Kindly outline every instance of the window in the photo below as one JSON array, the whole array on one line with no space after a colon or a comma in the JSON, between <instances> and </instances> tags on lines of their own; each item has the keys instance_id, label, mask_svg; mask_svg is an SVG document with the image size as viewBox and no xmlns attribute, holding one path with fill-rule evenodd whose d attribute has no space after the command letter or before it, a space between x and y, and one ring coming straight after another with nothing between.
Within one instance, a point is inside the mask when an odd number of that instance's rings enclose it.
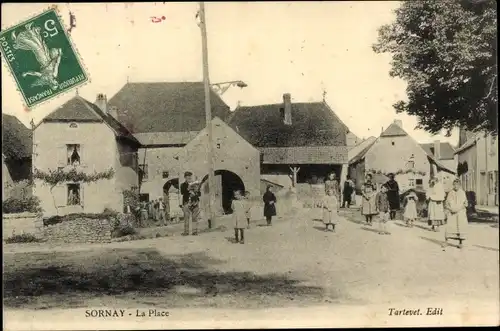
<instances>
[{"instance_id":1,"label":"window","mask_svg":"<svg viewBox=\"0 0 500 331\"><path fill-rule=\"evenodd\" d=\"M80 184L67 184L67 205L69 206L80 205L81 199L81 189Z\"/></svg>"},{"instance_id":2,"label":"window","mask_svg":"<svg viewBox=\"0 0 500 331\"><path fill-rule=\"evenodd\" d=\"M413 179L409 179L408 182L410 187L415 187L415 180Z\"/></svg>"},{"instance_id":3,"label":"window","mask_svg":"<svg viewBox=\"0 0 500 331\"><path fill-rule=\"evenodd\" d=\"M416 179L415 182L417 186L423 185L423 180L421 179Z\"/></svg>"},{"instance_id":4,"label":"window","mask_svg":"<svg viewBox=\"0 0 500 331\"><path fill-rule=\"evenodd\" d=\"M141 193L139 196L139 201L142 202L149 202L149 194L147 193Z\"/></svg>"},{"instance_id":5,"label":"window","mask_svg":"<svg viewBox=\"0 0 500 331\"><path fill-rule=\"evenodd\" d=\"M163 173L162 171L162 178L164 178L164 179L169 177L169 172L168 171L164 171Z\"/></svg>"},{"instance_id":6,"label":"window","mask_svg":"<svg viewBox=\"0 0 500 331\"><path fill-rule=\"evenodd\" d=\"M80 155L81 151L81 146L78 144L68 144L67 147L67 165L74 165L72 166L80 165L81 161Z\"/></svg>"},{"instance_id":7,"label":"window","mask_svg":"<svg viewBox=\"0 0 500 331\"><path fill-rule=\"evenodd\" d=\"M395 144L395 142L393 141L391 143L393 147Z\"/></svg>"},{"instance_id":8,"label":"window","mask_svg":"<svg viewBox=\"0 0 500 331\"><path fill-rule=\"evenodd\" d=\"M219 143L216 144L218 150L219 149L221 148L221 144Z\"/></svg>"},{"instance_id":9,"label":"window","mask_svg":"<svg viewBox=\"0 0 500 331\"><path fill-rule=\"evenodd\" d=\"M139 164L139 175L141 180L147 180L148 178L148 165L146 164Z\"/></svg>"},{"instance_id":10,"label":"window","mask_svg":"<svg viewBox=\"0 0 500 331\"><path fill-rule=\"evenodd\" d=\"M498 171L493 171L489 172L489 183L488 188L489 194L497 194L498 190Z\"/></svg>"}]
</instances>

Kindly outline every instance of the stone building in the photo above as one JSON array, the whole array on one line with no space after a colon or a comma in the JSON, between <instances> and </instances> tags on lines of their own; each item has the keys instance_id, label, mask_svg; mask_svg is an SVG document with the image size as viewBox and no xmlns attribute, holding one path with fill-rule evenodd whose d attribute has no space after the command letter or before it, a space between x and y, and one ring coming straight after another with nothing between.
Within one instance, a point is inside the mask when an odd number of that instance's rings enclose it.
<instances>
[{"instance_id":1,"label":"stone building","mask_svg":"<svg viewBox=\"0 0 500 331\"><path fill-rule=\"evenodd\" d=\"M302 103L292 102L290 94L283 94L283 103L263 105L238 107L231 116L229 123L233 129L260 151L261 155L261 177L282 184L288 181L289 187L293 185L294 178L300 192L302 186L307 187L312 183L322 182L329 172L334 172L343 181L347 173L348 149L346 145L346 135L349 130L328 105L324 102L316 102ZM293 171L298 171L294 177Z\"/></svg>"},{"instance_id":2,"label":"stone building","mask_svg":"<svg viewBox=\"0 0 500 331\"><path fill-rule=\"evenodd\" d=\"M172 201L172 186L178 189L179 183L183 181L183 172L192 171L201 182L208 174L206 133L204 129L206 125L204 91L203 83L199 82L158 83L128 83L109 100L109 107L120 122L132 132L134 136L141 144L138 154L140 177L140 187L141 199L145 201L156 200L161 198L165 201ZM213 135L213 148L215 152L216 202L219 214L230 211L228 207L232 198L232 190L244 189L258 195L260 182L259 155L255 149L224 123L231 114L229 108L213 90L211 96Z\"/></svg>"},{"instance_id":3,"label":"stone building","mask_svg":"<svg viewBox=\"0 0 500 331\"><path fill-rule=\"evenodd\" d=\"M475 192L476 196L476 204L484 206L498 206L499 201L498 194L498 140L497 136L490 134L486 134L483 132L474 133L461 129L459 136L459 146L456 151L457 159L460 170L459 178L461 179L463 188L467 191Z\"/></svg>"},{"instance_id":4,"label":"stone building","mask_svg":"<svg viewBox=\"0 0 500 331\"><path fill-rule=\"evenodd\" d=\"M11 195L19 195L15 193L19 187L25 191L28 190L24 196L31 196L31 186L26 182L30 181L32 173L32 151L33 147L32 140L31 131L14 116L2 113L2 200L8 199Z\"/></svg>"},{"instance_id":5,"label":"stone building","mask_svg":"<svg viewBox=\"0 0 500 331\"><path fill-rule=\"evenodd\" d=\"M450 168L442 163L431 153L426 151L427 146L419 144L403 129L401 120L396 120L383 131L379 137L359 150L357 155L351 155L349 167L350 175L355 181L357 189L361 189L364 180L367 173L373 173L385 175L391 173L395 174L395 178L402 192L412 188L424 190L428 188L429 179L434 176L438 176L444 181L445 189L449 189L455 170Z\"/></svg>"},{"instance_id":6,"label":"stone building","mask_svg":"<svg viewBox=\"0 0 500 331\"><path fill-rule=\"evenodd\" d=\"M140 145L127 129L116 120L109 112L104 94L99 94L94 104L79 96L74 97L47 116L36 126L33 133L34 153L33 165L35 169L46 174L51 172L60 171L65 173L72 172L79 174L101 174L111 169L115 174L109 179L101 179L93 182L69 181L59 182L54 188L38 178L34 180L34 194L40 198L44 214L48 216L75 213L98 213L107 208L119 211L123 211L123 191L129 190L138 185L137 164L137 150Z\"/></svg>"}]
</instances>

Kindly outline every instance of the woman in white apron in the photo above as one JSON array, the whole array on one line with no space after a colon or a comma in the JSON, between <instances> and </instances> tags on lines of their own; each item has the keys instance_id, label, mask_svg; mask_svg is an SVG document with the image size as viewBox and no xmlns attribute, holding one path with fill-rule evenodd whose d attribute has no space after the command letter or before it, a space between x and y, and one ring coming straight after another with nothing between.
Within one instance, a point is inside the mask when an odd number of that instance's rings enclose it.
<instances>
[{"instance_id":1,"label":"woman in white apron","mask_svg":"<svg viewBox=\"0 0 500 331\"><path fill-rule=\"evenodd\" d=\"M447 212L447 222L445 228L445 240L452 239L459 241L459 248L462 248L462 242L466 239L466 235L468 226L468 222L466 209L468 205L467 198L465 192L462 188L459 180L455 179L453 183L453 189L448 194L445 204Z\"/></svg>"}]
</instances>

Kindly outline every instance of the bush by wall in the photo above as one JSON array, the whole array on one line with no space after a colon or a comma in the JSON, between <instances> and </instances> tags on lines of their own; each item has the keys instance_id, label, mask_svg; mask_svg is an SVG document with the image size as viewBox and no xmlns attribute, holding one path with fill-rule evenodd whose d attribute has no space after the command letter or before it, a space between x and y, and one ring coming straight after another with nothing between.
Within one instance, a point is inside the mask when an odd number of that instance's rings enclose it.
<instances>
[{"instance_id":1,"label":"bush by wall","mask_svg":"<svg viewBox=\"0 0 500 331\"><path fill-rule=\"evenodd\" d=\"M40 242L41 240L31 234L21 234L19 235L14 235L6 239L5 238L5 242L8 244L17 243L23 243Z\"/></svg>"},{"instance_id":2,"label":"bush by wall","mask_svg":"<svg viewBox=\"0 0 500 331\"><path fill-rule=\"evenodd\" d=\"M6 214L27 212L36 213L42 212L42 208L40 206L40 200L36 197L27 197L19 199L15 197L11 197L2 202L2 212Z\"/></svg>"}]
</instances>

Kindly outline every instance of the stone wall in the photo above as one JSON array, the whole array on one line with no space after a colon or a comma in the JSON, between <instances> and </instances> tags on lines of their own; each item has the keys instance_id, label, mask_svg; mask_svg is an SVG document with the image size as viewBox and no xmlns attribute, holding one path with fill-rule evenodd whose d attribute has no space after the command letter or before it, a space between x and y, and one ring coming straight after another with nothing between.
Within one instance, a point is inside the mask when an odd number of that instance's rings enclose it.
<instances>
[{"instance_id":1,"label":"stone wall","mask_svg":"<svg viewBox=\"0 0 500 331\"><path fill-rule=\"evenodd\" d=\"M46 226L43 229L44 238L48 241L56 242L77 243L106 243L111 242L111 223L106 219L95 219L82 217L77 219Z\"/></svg>"},{"instance_id":2,"label":"stone wall","mask_svg":"<svg viewBox=\"0 0 500 331\"><path fill-rule=\"evenodd\" d=\"M14 235L27 234L31 234L37 237L41 238L43 234L42 228L43 224L42 217L34 213L26 213L2 214L3 224L3 240L13 236Z\"/></svg>"}]
</instances>

